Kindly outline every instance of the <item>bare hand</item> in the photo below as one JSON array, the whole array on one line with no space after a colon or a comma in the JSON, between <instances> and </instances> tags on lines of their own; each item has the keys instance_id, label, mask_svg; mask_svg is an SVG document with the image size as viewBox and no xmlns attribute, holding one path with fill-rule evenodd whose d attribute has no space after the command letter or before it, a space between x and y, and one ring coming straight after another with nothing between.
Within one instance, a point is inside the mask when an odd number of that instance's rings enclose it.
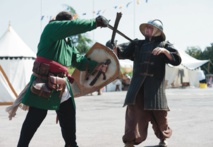
<instances>
[{"instance_id":1,"label":"bare hand","mask_svg":"<svg viewBox=\"0 0 213 147\"><path fill-rule=\"evenodd\" d=\"M117 46L113 47L113 51L117 56L117 47L115 47Z\"/></svg>"},{"instance_id":2,"label":"bare hand","mask_svg":"<svg viewBox=\"0 0 213 147\"><path fill-rule=\"evenodd\" d=\"M166 49L159 47L158 47L156 48L152 51L153 56L154 55L158 55L162 53L165 53Z\"/></svg>"}]
</instances>

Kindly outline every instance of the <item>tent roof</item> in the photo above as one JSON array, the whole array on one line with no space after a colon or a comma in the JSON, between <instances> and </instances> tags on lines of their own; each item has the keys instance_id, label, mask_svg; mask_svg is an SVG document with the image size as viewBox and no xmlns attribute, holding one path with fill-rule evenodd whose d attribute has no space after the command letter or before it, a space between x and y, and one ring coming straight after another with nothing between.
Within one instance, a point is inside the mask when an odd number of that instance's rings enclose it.
<instances>
[{"instance_id":1,"label":"tent roof","mask_svg":"<svg viewBox=\"0 0 213 147\"><path fill-rule=\"evenodd\" d=\"M182 61L181 65L182 65L187 68L192 70L197 68L210 61L208 60L199 60L195 58L192 57L183 51L181 50L179 50L179 53L182 59Z\"/></svg>"},{"instance_id":2,"label":"tent roof","mask_svg":"<svg viewBox=\"0 0 213 147\"><path fill-rule=\"evenodd\" d=\"M181 65L175 67L178 68L182 68L184 67L191 70L195 69L199 67L208 62L210 61L208 60L199 60L189 55L183 51L181 50L179 50L179 53L182 59L182 61ZM119 60L121 67L126 68L133 68L133 62L131 60L125 59L127 60ZM172 67L174 66L170 65L168 65Z\"/></svg>"},{"instance_id":3,"label":"tent roof","mask_svg":"<svg viewBox=\"0 0 213 147\"><path fill-rule=\"evenodd\" d=\"M5 33L4 33L0 39L0 57L28 57L35 58L36 56L36 55L23 41L17 34L13 29L10 24L9 24L8 28Z\"/></svg>"},{"instance_id":4,"label":"tent roof","mask_svg":"<svg viewBox=\"0 0 213 147\"><path fill-rule=\"evenodd\" d=\"M120 65L121 67L126 68L133 68L133 61L132 61L128 59L119 59Z\"/></svg>"}]
</instances>

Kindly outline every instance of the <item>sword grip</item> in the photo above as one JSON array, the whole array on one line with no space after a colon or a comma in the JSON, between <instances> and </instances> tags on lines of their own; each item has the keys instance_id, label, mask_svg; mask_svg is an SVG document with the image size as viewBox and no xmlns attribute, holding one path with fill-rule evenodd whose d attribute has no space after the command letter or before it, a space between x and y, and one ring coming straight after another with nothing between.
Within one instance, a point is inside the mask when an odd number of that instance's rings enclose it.
<instances>
[{"instance_id":1,"label":"sword grip","mask_svg":"<svg viewBox=\"0 0 213 147\"><path fill-rule=\"evenodd\" d=\"M89 85L92 86L94 85L102 73L104 75L104 79L105 81L106 77L105 73L101 70L99 71L98 72L94 79L93 79ZM108 65L112 62L110 61L112 60L108 59L102 64L107 65Z\"/></svg>"}]
</instances>

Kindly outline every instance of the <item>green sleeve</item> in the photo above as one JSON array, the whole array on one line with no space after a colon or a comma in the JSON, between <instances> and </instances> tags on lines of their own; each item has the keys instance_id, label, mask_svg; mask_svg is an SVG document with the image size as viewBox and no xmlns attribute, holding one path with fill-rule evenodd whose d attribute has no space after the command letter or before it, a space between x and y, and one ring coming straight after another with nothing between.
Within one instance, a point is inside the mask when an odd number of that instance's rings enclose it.
<instances>
[{"instance_id":1,"label":"green sleeve","mask_svg":"<svg viewBox=\"0 0 213 147\"><path fill-rule=\"evenodd\" d=\"M96 28L96 23L95 19L87 19L89 20L83 19L76 19L78 20L74 20L56 21L50 22L44 29L46 33L42 34L45 35L49 35L47 36L50 37L52 41L56 41L70 36L79 34L84 33L88 31L90 31ZM42 36L44 37L46 36Z\"/></svg>"}]
</instances>

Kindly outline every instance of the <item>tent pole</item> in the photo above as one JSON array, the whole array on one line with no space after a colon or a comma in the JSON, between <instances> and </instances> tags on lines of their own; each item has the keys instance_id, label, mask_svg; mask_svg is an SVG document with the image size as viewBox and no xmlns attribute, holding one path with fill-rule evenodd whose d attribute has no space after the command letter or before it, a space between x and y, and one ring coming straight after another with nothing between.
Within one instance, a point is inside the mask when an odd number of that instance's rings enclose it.
<instances>
[{"instance_id":1,"label":"tent pole","mask_svg":"<svg viewBox=\"0 0 213 147\"><path fill-rule=\"evenodd\" d=\"M5 105L12 105L14 103L12 102L0 102L0 106Z\"/></svg>"},{"instance_id":2,"label":"tent pole","mask_svg":"<svg viewBox=\"0 0 213 147\"><path fill-rule=\"evenodd\" d=\"M208 73L210 73L210 61L208 64Z\"/></svg>"},{"instance_id":3,"label":"tent pole","mask_svg":"<svg viewBox=\"0 0 213 147\"><path fill-rule=\"evenodd\" d=\"M213 67L213 62L212 64L211 59L208 63L208 72L210 75L210 65L212 65Z\"/></svg>"},{"instance_id":4,"label":"tent pole","mask_svg":"<svg viewBox=\"0 0 213 147\"><path fill-rule=\"evenodd\" d=\"M17 99L18 96L15 90L9 80L6 74L0 64L0 73L1 71L6 80L9 86L16 97Z\"/></svg>"}]
</instances>

